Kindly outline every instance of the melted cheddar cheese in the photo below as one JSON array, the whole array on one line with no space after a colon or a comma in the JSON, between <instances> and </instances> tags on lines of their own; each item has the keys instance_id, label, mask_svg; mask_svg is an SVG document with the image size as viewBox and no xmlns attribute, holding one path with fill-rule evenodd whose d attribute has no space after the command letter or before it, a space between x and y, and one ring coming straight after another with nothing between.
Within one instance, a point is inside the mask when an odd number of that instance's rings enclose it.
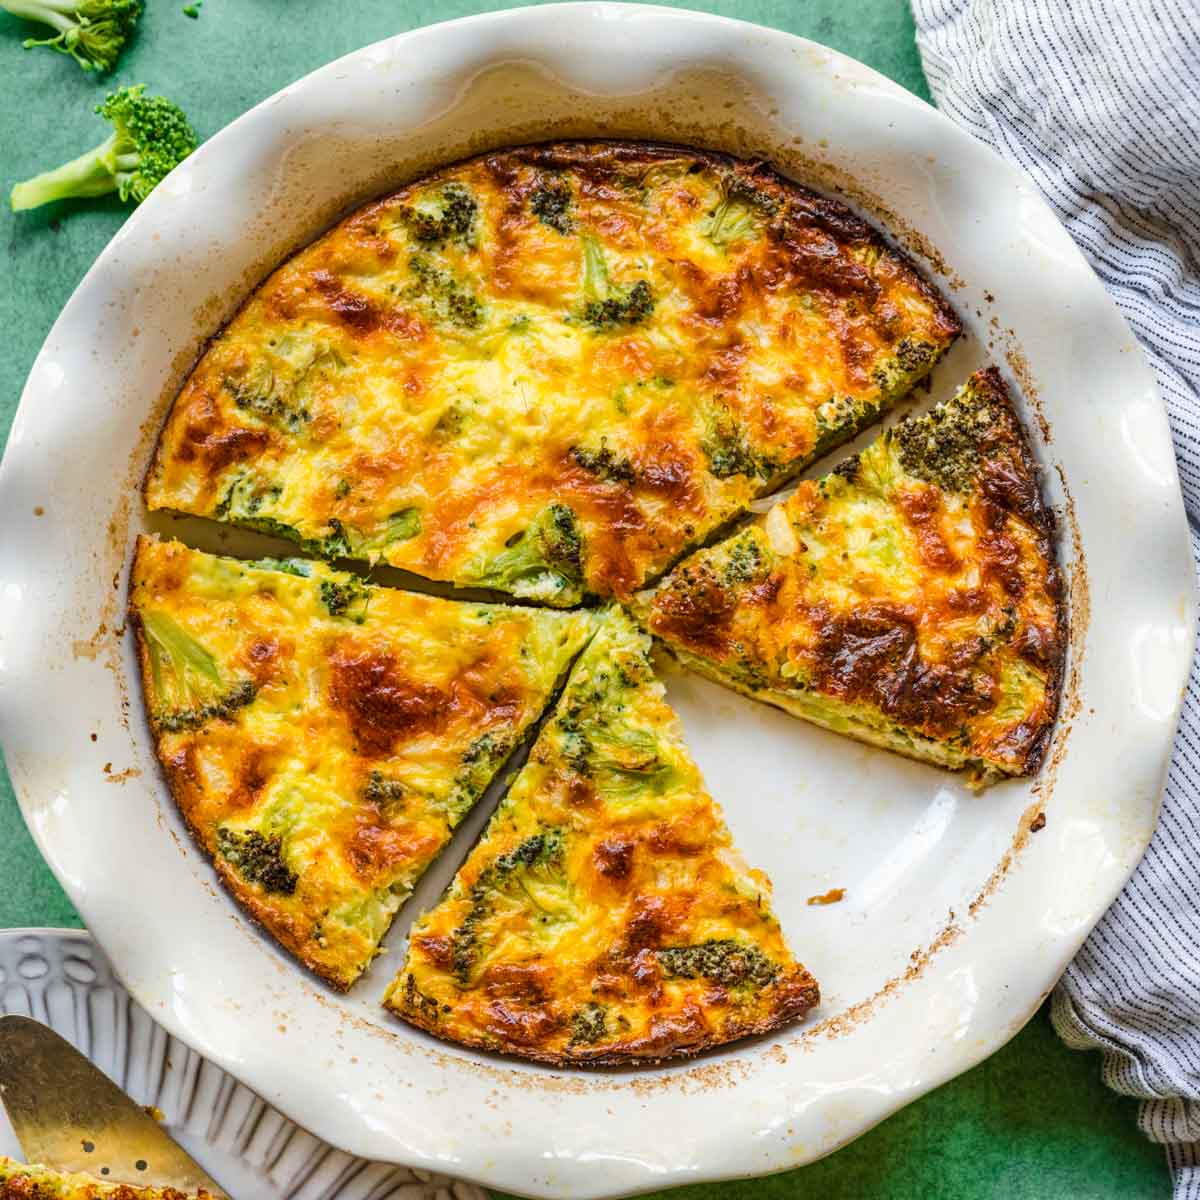
<instances>
[{"instance_id":1,"label":"melted cheddar cheese","mask_svg":"<svg viewBox=\"0 0 1200 1200\"><path fill-rule=\"evenodd\" d=\"M693 150L640 144L570 143L501 151L445 169L353 214L270 276L205 353L174 405L145 487L147 503L292 537L313 554L386 562L431 578L569 606L588 594L627 597L748 504L874 418L926 374L960 330L950 309L907 261L850 211L755 165Z\"/></svg>"},{"instance_id":2,"label":"melted cheddar cheese","mask_svg":"<svg viewBox=\"0 0 1200 1200\"><path fill-rule=\"evenodd\" d=\"M211 1194L204 1190L197 1193L186 1194L172 1187L144 1187L101 1180L82 1173L62 1173L45 1166L33 1164L28 1165L0 1156L0 1200L206 1200Z\"/></svg>"},{"instance_id":3,"label":"melted cheddar cheese","mask_svg":"<svg viewBox=\"0 0 1200 1200\"><path fill-rule=\"evenodd\" d=\"M601 628L572 671L561 699L506 798L438 906L421 917L410 934L409 957L384 1001L398 1016L451 1041L559 1064L611 1064L688 1054L799 1018L818 1001L818 985L791 957L769 903L769 882L743 863L689 753L649 661L650 642L620 609L603 615Z\"/></svg>"},{"instance_id":4,"label":"melted cheddar cheese","mask_svg":"<svg viewBox=\"0 0 1200 1200\"><path fill-rule=\"evenodd\" d=\"M593 630L592 616L460 602L370 586L357 578L305 560L257 563L222 558L142 537L132 569L130 607L141 663L145 700L161 763L181 812L228 888L263 926L309 967L339 989L349 986L369 964L399 905L549 702L560 677Z\"/></svg>"},{"instance_id":5,"label":"melted cheddar cheese","mask_svg":"<svg viewBox=\"0 0 1200 1200\"><path fill-rule=\"evenodd\" d=\"M1051 537L1052 523L1039 494L1036 470L1001 379L994 369L975 374L954 399L924 417L903 421L825 478L801 483L793 496L724 541L687 559L664 580L641 609L646 625L688 665L743 692L840 732L985 779L1035 773L1048 743L1057 711L1066 643L1064 605Z\"/></svg>"}]
</instances>

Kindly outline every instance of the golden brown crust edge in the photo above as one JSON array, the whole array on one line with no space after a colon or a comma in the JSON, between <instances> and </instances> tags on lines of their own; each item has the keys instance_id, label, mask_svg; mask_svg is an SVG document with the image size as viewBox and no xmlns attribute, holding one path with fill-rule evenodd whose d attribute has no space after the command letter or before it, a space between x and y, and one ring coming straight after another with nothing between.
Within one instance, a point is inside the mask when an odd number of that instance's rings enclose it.
<instances>
[{"instance_id":1,"label":"golden brown crust edge","mask_svg":"<svg viewBox=\"0 0 1200 1200\"><path fill-rule=\"evenodd\" d=\"M453 1036L435 1022L430 1022L387 1001L383 1005L393 1016L449 1044L558 1068L581 1069L597 1067L623 1067L655 1064L667 1061L692 1058L716 1048L749 1038L763 1036L802 1019L820 1002L820 990L816 980L802 967L798 966L786 984L789 999L761 1020L730 1025L723 1031L696 1041L663 1048L660 1040L644 1039L642 1043L630 1042L625 1050L609 1048L591 1055L567 1055L516 1045L500 1047L484 1038ZM639 1051L633 1048L640 1044L660 1048Z\"/></svg>"},{"instance_id":2,"label":"golden brown crust edge","mask_svg":"<svg viewBox=\"0 0 1200 1200\"><path fill-rule=\"evenodd\" d=\"M132 589L144 548L156 540L144 534L139 535L129 573L129 589L127 597L127 620L134 634L142 694L143 709L154 743L156 756L174 803L196 846L210 863L224 887L255 925L321 980L339 992L347 992L367 968L350 979L344 979L334 974L307 951L305 941L284 925L236 875L227 869L213 851L201 828L193 819L191 810L200 793L194 783L168 761L162 749L162 738L154 728L147 699L151 692L151 672L149 651L138 614L133 603Z\"/></svg>"},{"instance_id":3,"label":"golden brown crust edge","mask_svg":"<svg viewBox=\"0 0 1200 1200\"><path fill-rule=\"evenodd\" d=\"M1047 720L1030 743L1020 772L1013 773L1014 777L1029 777L1037 774L1045 758L1057 724L1064 686L1066 661L1069 650L1069 624L1064 584L1056 544L1056 522L1053 512L1045 501L1041 485L1041 471L1033 454L1025 428L1017 413L1009 390L997 368L992 366L975 373L970 381L981 395L1006 417L1006 441L1014 454L1025 485L1020 503L1008 507L1037 531L1039 548L1049 567L1049 590L1054 599L1056 632L1056 644L1046 671Z\"/></svg>"}]
</instances>

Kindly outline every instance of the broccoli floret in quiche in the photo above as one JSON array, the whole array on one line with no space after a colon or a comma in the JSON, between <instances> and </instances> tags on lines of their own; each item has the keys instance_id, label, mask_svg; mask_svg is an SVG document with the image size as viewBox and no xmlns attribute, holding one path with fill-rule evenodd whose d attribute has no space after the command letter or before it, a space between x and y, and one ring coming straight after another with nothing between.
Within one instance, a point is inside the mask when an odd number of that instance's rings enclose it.
<instances>
[{"instance_id":1,"label":"broccoli floret in quiche","mask_svg":"<svg viewBox=\"0 0 1200 1200\"><path fill-rule=\"evenodd\" d=\"M583 539L573 510L565 504L553 503L541 512L531 525L510 537L503 551L473 568L467 574L468 580L475 585L507 591L519 596L540 599L552 599L565 593L577 595L582 585Z\"/></svg>"}]
</instances>

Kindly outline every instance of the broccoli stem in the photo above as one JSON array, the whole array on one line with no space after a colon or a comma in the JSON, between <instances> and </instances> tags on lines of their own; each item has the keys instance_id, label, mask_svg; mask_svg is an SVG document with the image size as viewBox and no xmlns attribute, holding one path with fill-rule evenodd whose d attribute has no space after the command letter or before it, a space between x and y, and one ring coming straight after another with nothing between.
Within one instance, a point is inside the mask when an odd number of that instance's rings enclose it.
<instances>
[{"instance_id":1,"label":"broccoli stem","mask_svg":"<svg viewBox=\"0 0 1200 1200\"><path fill-rule=\"evenodd\" d=\"M96 197L114 192L118 189L117 171L124 156L118 157L115 153L118 137L115 132L100 145L55 169L14 185L11 194L11 206L14 211L28 210L53 201L68 198ZM126 170L136 167L137 159L134 155Z\"/></svg>"},{"instance_id":2,"label":"broccoli stem","mask_svg":"<svg viewBox=\"0 0 1200 1200\"><path fill-rule=\"evenodd\" d=\"M5 0L0 7L17 17L49 25L61 32L67 32L77 24L64 14L72 13L77 5L78 0L42 0Z\"/></svg>"}]
</instances>

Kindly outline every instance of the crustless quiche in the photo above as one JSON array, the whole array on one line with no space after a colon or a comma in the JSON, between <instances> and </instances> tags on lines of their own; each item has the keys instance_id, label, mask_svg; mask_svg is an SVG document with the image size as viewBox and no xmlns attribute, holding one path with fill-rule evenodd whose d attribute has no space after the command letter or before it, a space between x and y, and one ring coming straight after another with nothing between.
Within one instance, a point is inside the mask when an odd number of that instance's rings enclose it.
<instances>
[{"instance_id":1,"label":"crustless quiche","mask_svg":"<svg viewBox=\"0 0 1200 1200\"><path fill-rule=\"evenodd\" d=\"M384 561L427 577L563 606L589 595L627 597L769 489L882 413L928 372L960 330L955 315L907 261L847 209L755 165L681 147L612 143L565 143L499 151L447 168L353 214L270 276L208 349L175 403L145 487L148 504L282 534L316 555Z\"/></svg>"},{"instance_id":2,"label":"crustless quiche","mask_svg":"<svg viewBox=\"0 0 1200 1200\"><path fill-rule=\"evenodd\" d=\"M143 1187L103 1181L84 1174L65 1174L41 1165L28 1165L0 1156L0 1200L205 1200L210 1194L204 1191L189 1195L172 1188Z\"/></svg>"},{"instance_id":3,"label":"crustless quiche","mask_svg":"<svg viewBox=\"0 0 1200 1200\"><path fill-rule=\"evenodd\" d=\"M552 709L522 769L440 902L417 920L385 1003L394 1014L446 1040L559 1065L617 1065L689 1054L801 1018L820 1000L816 981L792 958L770 906L768 880L741 860L651 669L649 641L627 609L685 664L732 688L852 737L987 780L1036 771L1055 723L1066 646L1064 599L1033 459L998 373L980 371L950 402L886 430L871 446L755 518L749 507L886 412L926 376L961 330L955 314L902 255L847 209L757 165L679 146L573 141L497 151L448 167L354 213L269 276L207 349L174 403L144 487L147 504L284 536L313 558L384 562L430 580L499 593L539 607L456 601L378 587L307 558L243 563L143 537L134 562L130 604L157 752L182 813L232 893L280 942L336 988L349 987L374 957L398 907L547 707Z\"/></svg>"},{"instance_id":4,"label":"crustless quiche","mask_svg":"<svg viewBox=\"0 0 1200 1200\"><path fill-rule=\"evenodd\" d=\"M999 374L991 369L974 375L953 399L920 418L904 420L822 479L802 482L794 495L724 541L685 560L652 592L643 611L646 624L687 665L725 684L839 732L950 768L966 768L981 780L1036 772L1049 740L1058 705L1066 642L1063 596L1051 538L1051 518L1041 499L1033 460Z\"/></svg>"},{"instance_id":5,"label":"crustless quiche","mask_svg":"<svg viewBox=\"0 0 1200 1200\"><path fill-rule=\"evenodd\" d=\"M457 1042L557 1064L616 1064L688 1054L797 1019L818 1002L818 985L790 954L769 903L769 882L742 861L683 741L681 730L651 670L648 638L617 608L600 617L602 626L574 667L556 708L516 780L442 901L411 930L408 960L385 999L391 1011L430 1032Z\"/></svg>"},{"instance_id":6,"label":"crustless quiche","mask_svg":"<svg viewBox=\"0 0 1200 1200\"><path fill-rule=\"evenodd\" d=\"M232 893L267 930L315 972L340 989L350 985L369 964L399 905L549 701L560 677L593 630L592 616L458 602L377 587L314 562L254 563L218 557L142 537L132 571L130 610L137 638L146 703L160 761L184 817Z\"/></svg>"}]
</instances>

